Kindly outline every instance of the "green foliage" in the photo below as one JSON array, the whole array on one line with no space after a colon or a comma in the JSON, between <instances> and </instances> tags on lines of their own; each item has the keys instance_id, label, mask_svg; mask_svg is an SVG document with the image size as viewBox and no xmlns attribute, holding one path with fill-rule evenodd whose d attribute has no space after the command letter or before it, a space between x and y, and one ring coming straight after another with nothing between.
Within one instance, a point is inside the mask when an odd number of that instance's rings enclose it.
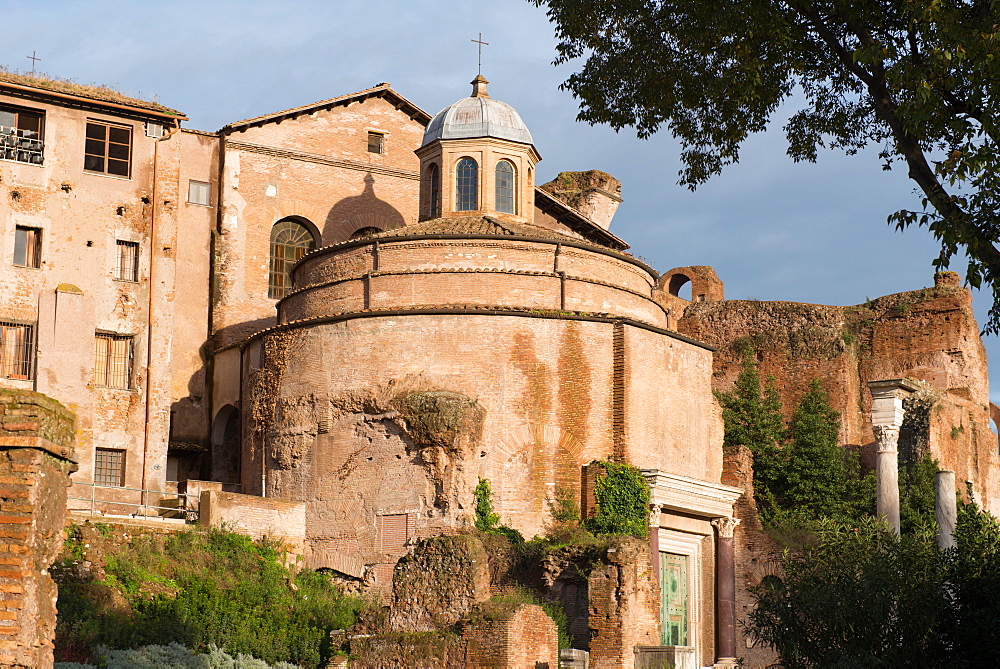
<instances>
[{"instance_id":1,"label":"green foliage","mask_svg":"<svg viewBox=\"0 0 1000 669\"><path fill-rule=\"evenodd\" d=\"M800 552L785 551L783 579L769 578L753 591L758 606L749 616L748 631L779 652L782 665L790 669L810 667L871 667L875 666L944 667L992 666L1000 649L1000 630L997 625L997 603L1000 599L1000 522L970 504L960 509L956 537L958 548L942 553L937 550L932 533L922 531L897 537L882 522L870 518L854 524L836 520L821 520L812 524L813 543Z\"/></svg>"},{"instance_id":2,"label":"green foliage","mask_svg":"<svg viewBox=\"0 0 1000 669\"><path fill-rule=\"evenodd\" d=\"M787 441L780 453L780 472L776 477L777 486L770 491L780 512L810 517L831 516L849 518L856 518L874 511L875 482L873 473L862 477L858 455L843 448L839 443L840 414L830 407L828 396L818 380L813 380L800 401L788 424Z\"/></svg>"},{"instance_id":3,"label":"green foliage","mask_svg":"<svg viewBox=\"0 0 1000 669\"><path fill-rule=\"evenodd\" d=\"M553 520L558 523L578 523L580 520L580 508L576 498L576 493L574 489L565 487L557 487L555 495L555 500L547 500L548 507Z\"/></svg>"},{"instance_id":4,"label":"green foliage","mask_svg":"<svg viewBox=\"0 0 1000 669\"><path fill-rule=\"evenodd\" d=\"M616 534L631 535L641 537L648 536L648 521L649 487L641 473L636 467L626 464L603 461L594 462L604 468L604 475L597 478L595 485L595 493L597 513L586 521L586 528L597 535Z\"/></svg>"},{"instance_id":5,"label":"green foliage","mask_svg":"<svg viewBox=\"0 0 1000 669\"><path fill-rule=\"evenodd\" d=\"M898 478L900 502L900 518L902 533L933 532L935 527L935 510L937 462L928 455L912 464L900 464Z\"/></svg>"},{"instance_id":6,"label":"green foliage","mask_svg":"<svg viewBox=\"0 0 1000 669\"><path fill-rule=\"evenodd\" d=\"M943 270L956 254L970 257L966 278L972 286L991 285L995 300L986 330L998 332L1000 312L1000 224L996 215L1000 185L1000 130L998 126L1000 13L994 0L976 2L891 0L876 2L831 2L827 0L661 0L624 3L617 0L531 0L546 7L559 39L556 65L586 57L584 65L562 85L581 100L580 120L621 128L634 125L640 137L648 137L665 125L680 142L683 167L679 181L693 189L739 160L741 147L750 135L764 131L773 117L793 105L784 128L790 157L796 161L815 161L821 148L840 149L851 156L867 146L878 147L883 170L901 161L908 176L923 193L920 211L901 210L889 218L899 230L914 224L927 227L942 246L934 265Z\"/></svg>"},{"instance_id":7,"label":"green foliage","mask_svg":"<svg viewBox=\"0 0 1000 669\"><path fill-rule=\"evenodd\" d=\"M329 655L329 630L351 626L363 602L342 594L324 575L309 571L293 572L283 563L283 555L276 544L266 541L256 542L243 535L216 530L155 537L140 534L120 548L107 547L104 581L98 582L92 577L60 577L56 653L60 659L78 659L83 655L93 655L99 644L115 650L176 642L200 652L215 644L231 653L241 653L274 663L284 661L313 667ZM117 599L121 604L109 609L106 602Z\"/></svg>"},{"instance_id":8,"label":"green foliage","mask_svg":"<svg viewBox=\"0 0 1000 669\"><path fill-rule=\"evenodd\" d=\"M474 492L475 501L474 524L477 529L483 532L504 536L513 543L517 545L524 543L524 538L517 530L505 525L500 525L500 515L494 512L492 492L490 481L480 477Z\"/></svg>"},{"instance_id":9,"label":"green foliage","mask_svg":"<svg viewBox=\"0 0 1000 669\"><path fill-rule=\"evenodd\" d=\"M843 448L838 441L840 423L839 414L830 407L827 395L818 381L814 380L800 401L786 428L782 417L780 399L770 380L765 385L760 379L752 349L744 349L742 368L732 391L715 393L723 409L725 428L724 442L727 449L745 445L754 456L754 495L762 521L773 526L795 525L796 519L836 516L855 518L874 511L875 482L872 474L862 475L858 455Z\"/></svg>"},{"instance_id":10,"label":"green foliage","mask_svg":"<svg viewBox=\"0 0 1000 669\"><path fill-rule=\"evenodd\" d=\"M283 662L272 664L253 658L245 654L239 654L234 658L213 644L209 644L207 654L197 654L192 650L176 643L165 645L149 645L134 649L116 650L101 647L97 653L102 669L158 669L164 667L170 667L176 669L297 669L296 665ZM54 669L98 669L93 665L86 665L75 663L55 663Z\"/></svg>"}]
</instances>

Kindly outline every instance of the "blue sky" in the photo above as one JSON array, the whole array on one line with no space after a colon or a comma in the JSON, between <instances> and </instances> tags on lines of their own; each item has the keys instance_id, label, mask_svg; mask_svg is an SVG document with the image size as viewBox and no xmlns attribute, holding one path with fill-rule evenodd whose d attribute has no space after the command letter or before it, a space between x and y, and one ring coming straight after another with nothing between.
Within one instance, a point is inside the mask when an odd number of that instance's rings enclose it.
<instances>
[{"instance_id":1,"label":"blue sky","mask_svg":"<svg viewBox=\"0 0 1000 669\"><path fill-rule=\"evenodd\" d=\"M27 56L37 50L39 71L84 83L100 83L183 110L191 119L186 126L214 131L226 123L355 91L385 81L432 114L469 92L478 56L471 40L484 33L483 73L491 82L490 95L515 106L530 129L543 159L538 168L539 183L564 170L602 169L622 180L624 200L611 229L632 244L632 251L660 270L695 264L712 265L725 283L727 297L849 305L882 295L931 286L937 246L924 230L897 233L884 222L891 211L920 204L902 170L883 172L874 151L850 158L835 152L822 153L817 164L796 164L786 157L780 118L743 148L742 161L693 193L675 184L679 167L677 143L666 133L642 142L630 132L576 123L577 103L558 86L573 70L573 64L555 68L554 32L543 11L524 0L293 0L289 1L177 0L167 4L105 0L6 0L6 17L16 17L17 29L8 29L0 46L0 65L26 72L32 68ZM980 323L989 307L988 294L974 293ZM996 338L986 338L987 349L1000 355Z\"/></svg>"}]
</instances>

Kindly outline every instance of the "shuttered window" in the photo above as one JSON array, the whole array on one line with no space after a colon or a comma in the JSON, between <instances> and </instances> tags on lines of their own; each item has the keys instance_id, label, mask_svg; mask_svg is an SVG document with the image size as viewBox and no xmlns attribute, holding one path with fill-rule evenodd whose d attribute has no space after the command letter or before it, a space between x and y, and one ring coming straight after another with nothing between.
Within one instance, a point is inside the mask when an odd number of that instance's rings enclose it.
<instances>
[{"instance_id":1,"label":"shuttered window","mask_svg":"<svg viewBox=\"0 0 1000 669\"><path fill-rule=\"evenodd\" d=\"M7 322L0 322L0 377L12 379L29 380L33 378L34 358L34 326Z\"/></svg>"},{"instance_id":2,"label":"shuttered window","mask_svg":"<svg viewBox=\"0 0 1000 669\"><path fill-rule=\"evenodd\" d=\"M133 337L129 336L104 333L97 333L95 339L95 385L113 388L127 389L131 387Z\"/></svg>"}]
</instances>

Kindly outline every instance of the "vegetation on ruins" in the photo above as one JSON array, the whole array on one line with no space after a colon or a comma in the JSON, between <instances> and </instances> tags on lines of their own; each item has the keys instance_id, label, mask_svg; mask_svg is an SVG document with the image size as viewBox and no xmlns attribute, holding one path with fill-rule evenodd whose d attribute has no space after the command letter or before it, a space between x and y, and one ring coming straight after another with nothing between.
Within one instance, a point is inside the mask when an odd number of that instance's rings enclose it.
<instances>
[{"instance_id":1,"label":"vegetation on ruins","mask_svg":"<svg viewBox=\"0 0 1000 669\"><path fill-rule=\"evenodd\" d=\"M782 666L789 668L886 666L929 667L992 666L1000 649L1000 631L996 624L1000 591L1000 522L990 514L981 511L972 503L961 506L956 533L957 548L942 552L937 549L932 532L924 529L898 537L881 522L871 517L857 522L832 519L818 520L811 525L812 541L799 552L785 551L783 578L768 577L754 590L757 606L748 619L747 631L779 652Z\"/></svg>"},{"instance_id":2,"label":"vegetation on ruins","mask_svg":"<svg viewBox=\"0 0 1000 669\"><path fill-rule=\"evenodd\" d=\"M784 127L790 158L814 163L821 148L838 149L852 155L868 146L879 146L878 159L886 171L901 163L922 194L922 211L901 210L888 218L899 230L915 224L927 227L942 246L934 265L943 270L956 254L968 255L967 281L992 287L995 299L986 331L1000 332L1000 218L996 215L1000 184L1000 128L996 112L1000 99L1000 78L996 77L997 45L1000 40L1000 5L991 0L970 1L888 0L873 2L746 0L734 1L648 0L626 3L615 0L530 0L547 8L558 38L556 65L586 57L581 68L562 85L581 101L580 121L635 127L640 137L648 137L665 125L681 143L680 183L693 189L739 159L741 146L751 134L763 131L786 104L791 114Z\"/></svg>"},{"instance_id":3,"label":"vegetation on ruins","mask_svg":"<svg viewBox=\"0 0 1000 669\"><path fill-rule=\"evenodd\" d=\"M166 536L137 528L128 528L123 532L103 532L89 525L72 527L63 554L51 571L59 586L56 660L85 661L96 659L97 648L124 649L175 642L202 653L213 644L233 655L242 653L272 663L284 661L303 666L315 666L330 656L329 631L351 626L364 602L345 595L326 575L311 571L295 571L286 566L280 545L266 540L256 542L243 535L217 530L183 532Z\"/></svg>"},{"instance_id":4,"label":"vegetation on ruins","mask_svg":"<svg viewBox=\"0 0 1000 669\"><path fill-rule=\"evenodd\" d=\"M628 535L640 537L648 537L649 503L650 497L649 486L639 469L629 464L604 461L597 461L591 464L599 466L604 469L604 475L597 478L595 482L595 491L596 513L585 521L585 528L596 535Z\"/></svg>"},{"instance_id":5,"label":"vegetation on ruins","mask_svg":"<svg viewBox=\"0 0 1000 669\"><path fill-rule=\"evenodd\" d=\"M165 667L173 669L297 669L297 665L281 662L271 664L244 654L234 657L210 643L206 653L198 653L176 642L164 645L149 645L134 649L116 650L102 647L96 652L98 665L69 662L56 662L54 669L103 669L159 669Z\"/></svg>"},{"instance_id":6,"label":"vegetation on ruins","mask_svg":"<svg viewBox=\"0 0 1000 669\"><path fill-rule=\"evenodd\" d=\"M859 518L874 511L874 475L862 473L857 453L850 452L839 444L840 416L830 405L827 394L818 380L813 381L799 402L786 427L782 416L780 399L771 379L763 382L757 369L753 349L745 348L741 371L731 391L715 393L722 407L725 426L724 447L731 448L746 446L754 457L754 495L761 518L767 525L794 524L799 519L826 517Z\"/></svg>"},{"instance_id":7,"label":"vegetation on ruins","mask_svg":"<svg viewBox=\"0 0 1000 669\"><path fill-rule=\"evenodd\" d=\"M518 531L508 526L500 524L500 516L494 510L491 484L489 480L480 477L474 492L475 499L474 518L474 524L477 530L490 534L495 534L505 537L516 545L524 543L524 538Z\"/></svg>"}]
</instances>

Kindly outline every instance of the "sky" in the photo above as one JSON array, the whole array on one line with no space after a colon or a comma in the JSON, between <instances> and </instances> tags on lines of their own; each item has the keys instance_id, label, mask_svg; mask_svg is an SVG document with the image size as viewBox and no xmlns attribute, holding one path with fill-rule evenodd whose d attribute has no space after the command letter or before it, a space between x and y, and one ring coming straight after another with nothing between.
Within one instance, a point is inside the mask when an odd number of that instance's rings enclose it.
<instances>
[{"instance_id":1,"label":"sky","mask_svg":"<svg viewBox=\"0 0 1000 669\"><path fill-rule=\"evenodd\" d=\"M835 152L821 153L816 164L794 163L786 155L781 119L792 110L780 110L768 130L745 143L740 162L693 192L677 185L680 147L665 130L649 140L638 140L633 132L577 122L578 102L558 87L583 61L554 67L556 35L543 10L525 0L209 0L162 3L118 0L2 0L5 17L16 17L17 29L6 30L0 46L0 66L27 73L33 68L28 56L38 53L37 71L83 84L101 84L184 111L190 119L185 127L215 131L227 123L357 91L385 82L431 114L471 93L469 83L477 72L477 37L483 35L482 69L492 97L511 104L524 119L542 156L535 181L542 184L564 170L601 169L621 180L623 200L610 230L631 244L631 251L662 272L678 266L712 265L725 284L726 297L849 305L871 298L932 285L937 245L924 229L896 232L885 222L888 214L902 208L919 208L919 199L903 170L883 172L874 150L851 157ZM980 325L989 307L990 294L973 291ZM1000 341L991 336L984 340L992 358L1000 360ZM1000 403L1000 369L991 373L994 402ZM964 264L956 261L951 268L962 273Z\"/></svg>"}]
</instances>

